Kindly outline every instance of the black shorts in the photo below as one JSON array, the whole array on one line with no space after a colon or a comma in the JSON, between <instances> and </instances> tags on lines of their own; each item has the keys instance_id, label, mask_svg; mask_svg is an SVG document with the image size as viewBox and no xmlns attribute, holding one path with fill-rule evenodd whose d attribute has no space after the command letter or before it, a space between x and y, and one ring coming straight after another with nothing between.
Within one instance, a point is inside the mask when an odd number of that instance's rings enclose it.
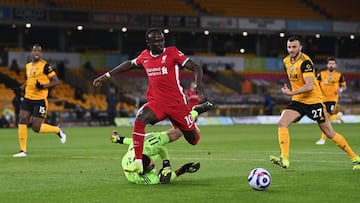
<instances>
[{"instance_id":1,"label":"black shorts","mask_svg":"<svg viewBox=\"0 0 360 203\"><path fill-rule=\"evenodd\" d=\"M331 115L334 114L335 109L336 105L336 102L324 102L324 104L326 107L327 112Z\"/></svg>"},{"instance_id":2,"label":"black shorts","mask_svg":"<svg viewBox=\"0 0 360 203\"><path fill-rule=\"evenodd\" d=\"M305 115L318 123L324 123L326 120L325 112L326 112L325 106L321 103L311 104L306 104L299 102L295 101L291 101L286 108L287 109L295 110L301 114L300 118L297 120L299 120Z\"/></svg>"},{"instance_id":3,"label":"black shorts","mask_svg":"<svg viewBox=\"0 0 360 203\"><path fill-rule=\"evenodd\" d=\"M37 117L45 118L46 117L47 109L47 100L32 100L25 98L24 99L21 104L20 109L28 111L30 111L32 116Z\"/></svg>"}]
</instances>

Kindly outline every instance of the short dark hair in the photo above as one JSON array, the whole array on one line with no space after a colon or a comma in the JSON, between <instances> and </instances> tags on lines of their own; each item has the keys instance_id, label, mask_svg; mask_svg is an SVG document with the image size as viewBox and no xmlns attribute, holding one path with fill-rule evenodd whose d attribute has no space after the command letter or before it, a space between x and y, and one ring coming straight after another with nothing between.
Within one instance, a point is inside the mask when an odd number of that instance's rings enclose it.
<instances>
[{"instance_id":1,"label":"short dark hair","mask_svg":"<svg viewBox=\"0 0 360 203\"><path fill-rule=\"evenodd\" d=\"M150 171L150 167L149 166L151 161L149 156L148 156L144 154L143 153L142 160L142 161L144 172L148 172Z\"/></svg>"},{"instance_id":2,"label":"short dark hair","mask_svg":"<svg viewBox=\"0 0 360 203\"><path fill-rule=\"evenodd\" d=\"M335 61L336 63L336 61L335 57L331 56L329 57L328 57L326 61L327 61L327 63L330 61Z\"/></svg>"},{"instance_id":3,"label":"short dark hair","mask_svg":"<svg viewBox=\"0 0 360 203\"><path fill-rule=\"evenodd\" d=\"M32 50L33 49L37 47L39 47L41 50L42 48L40 44L35 44L32 46Z\"/></svg>"},{"instance_id":4,"label":"short dark hair","mask_svg":"<svg viewBox=\"0 0 360 203\"><path fill-rule=\"evenodd\" d=\"M162 33L162 32L159 28L153 27L154 28L150 28L146 31L145 36L145 38L148 42L149 38L149 34L150 34L154 32L158 32Z\"/></svg>"},{"instance_id":5,"label":"short dark hair","mask_svg":"<svg viewBox=\"0 0 360 203\"><path fill-rule=\"evenodd\" d=\"M288 41L291 42L296 41L296 40L300 42L301 45L302 43L299 37L297 36L292 36L288 38Z\"/></svg>"}]
</instances>

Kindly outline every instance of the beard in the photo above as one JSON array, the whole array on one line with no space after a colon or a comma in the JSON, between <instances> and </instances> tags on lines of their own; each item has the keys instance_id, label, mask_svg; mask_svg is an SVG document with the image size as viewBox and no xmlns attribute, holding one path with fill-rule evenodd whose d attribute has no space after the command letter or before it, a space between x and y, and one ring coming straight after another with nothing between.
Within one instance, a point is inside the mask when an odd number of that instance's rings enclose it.
<instances>
[{"instance_id":1,"label":"beard","mask_svg":"<svg viewBox=\"0 0 360 203\"><path fill-rule=\"evenodd\" d=\"M296 59L299 55L300 51L298 51L293 55L295 56L291 56L292 61L293 60L297 60Z\"/></svg>"}]
</instances>

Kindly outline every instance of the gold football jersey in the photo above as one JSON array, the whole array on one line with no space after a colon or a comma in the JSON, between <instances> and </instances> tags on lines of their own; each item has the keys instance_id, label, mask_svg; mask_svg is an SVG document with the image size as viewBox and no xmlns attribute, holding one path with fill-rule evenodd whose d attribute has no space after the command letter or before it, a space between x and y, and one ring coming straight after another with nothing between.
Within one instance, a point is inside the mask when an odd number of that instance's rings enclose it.
<instances>
[{"instance_id":1,"label":"gold football jersey","mask_svg":"<svg viewBox=\"0 0 360 203\"><path fill-rule=\"evenodd\" d=\"M47 99L48 95L48 89L46 88L42 89L38 89L36 86L37 80L41 84L46 84L50 83L50 78L57 74L55 72L52 68L45 60L41 59L35 63L31 62L26 64L26 78L27 76L25 91L25 95L24 97L28 99L35 100Z\"/></svg>"},{"instance_id":2,"label":"gold football jersey","mask_svg":"<svg viewBox=\"0 0 360 203\"><path fill-rule=\"evenodd\" d=\"M285 70L289 79L291 85L292 91L298 90L305 84L304 77L313 77L313 89L310 91L305 93L293 95L291 100L300 102L306 104L313 104L322 102L322 93L315 74L315 69L312 61L306 54L302 53L299 59L295 62L291 62L291 58L292 57L288 56L283 59L283 62L285 66Z\"/></svg>"},{"instance_id":3,"label":"gold football jersey","mask_svg":"<svg viewBox=\"0 0 360 203\"><path fill-rule=\"evenodd\" d=\"M345 87L346 85L345 77L339 72L335 72L337 71L331 73L327 70L324 70L319 73L317 78L319 82L323 95L323 101L326 102L338 102L338 92L339 87Z\"/></svg>"}]
</instances>

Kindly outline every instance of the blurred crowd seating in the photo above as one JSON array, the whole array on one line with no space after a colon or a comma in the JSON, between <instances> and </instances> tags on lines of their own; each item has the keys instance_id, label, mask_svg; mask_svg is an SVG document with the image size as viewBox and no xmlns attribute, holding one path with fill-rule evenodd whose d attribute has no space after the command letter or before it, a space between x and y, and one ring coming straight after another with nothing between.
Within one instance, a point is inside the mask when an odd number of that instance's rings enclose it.
<instances>
[{"instance_id":1,"label":"blurred crowd seating","mask_svg":"<svg viewBox=\"0 0 360 203\"><path fill-rule=\"evenodd\" d=\"M146 0L104 0L100 1L92 0L53 0L49 1L39 0L0 0L0 5L5 5L21 7L25 6L30 7L52 7L69 9L86 10L95 11L118 12L146 13L167 14L190 15L196 15L197 11L195 10L184 1L180 0L162 1L164 0L154 0L150 1Z\"/></svg>"},{"instance_id":2,"label":"blurred crowd seating","mask_svg":"<svg viewBox=\"0 0 360 203\"><path fill-rule=\"evenodd\" d=\"M211 14L223 16L239 16L244 17L277 18L286 18L290 19L294 18L301 19L325 19L320 14L304 4L300 1L294 0L282 1L284 0L274 0L270 1L266 0L246 1L230 0L221 1L221 3L217 0L193 0L196 2L209 13Z\"/></svg>"},{"instance_id":3,"label":"blurred crowd seating","mask_svg":"<svg viewBox=\"0 0 360 203\"><path fill-rule=\"evenodd\" d=\"M91 105L95 105L97 110L102 111L106 110L105 94L87 94L87 93L83 95L85 102L75 99L75 88L62 82L57 86L50 91L49 102L49 111L62 111L66 110L73 109L74 106L78 105L86 109L90 109ZM6 104L11 104L12 100L15 96L14 91L13 93L13 88L7 87L6 88L6 84L0 82L0 103L2 107ZM18 82L19 86L25 82L25 70L21 69L20 73L18 74L12 71L7 67L0 67L0 73L6 75L10 78L15 80Z\"/></svg>"},{"instance_id":4,"label":"blurred crowd seating","mask_svg":"<svg viewBox=\"0 0 360 203\"><path fill-rule=\"evenodd\" d=\"M330 14L333 19L338 20L347 20L359 21L360 19L360 12L359 14L358 10L360 7L360 1L356 0L345 0L339 1L319 0L312 0L312 2L320 8L324 10L329 14Z\"/></svg>"},{"instance_id":5,"label":"blurred crowd seating","mask_svg":"<svg viewBox=\"0 0 360 203\"><path fill-rule=\"evenodd\" d=\"M315 19L322 20L331 19L360 20L360 13L356 11L360 6L360 1L354 0L335 1L319 0L302 1L292 0L287 1L277 0L270 1L266 0L248 1L226 0L222 1L214 0L171 0L167 1L159 0L148 1L144 0L105 0L101 1L89 0L53 0L49 1L39 0L0 0L0 5L4 5L20 7L31 7L72 9L111 12L128 12L154 14L197 15L202 14L220 16L248 17L292 19ZM240 80L238 90L230 89L217 81L210 78L204 81L206 98L220 105L214 114L231 116L263 114L264 94L270 94L275 103L273 114L279 114L290 98L281 94L280 89L284 82L279 78L279 73L238 73L251 82L251 91L244 94ZM76 88L66 83L62 82L51 90L49 98L49 112L62 112L73 111L76 105L88 110L94 107L99 111L107 111L106 95L98 91L83 93L83 100L75 99ZM145 93L148 81L143 77L125 77L120 80L112 79L112 84L116 86L122 99L117 106L117 111L124 107L132 116L139 105L145 101ZM348 89L341 95L339 109L347 114L360 114L360 108L356 105L360 105L359 81L348 81ZM0 80L0 108L10 104L15 96L13 90ZM21 84L25 82L25 74L23 69L18 75L7 67L1 67L0 72ZM198 51L193 55L204 56L215 56L215 52L204 52ZM70 70L81 78L84 74L84 70L80 68ZM23 48L9 48L5 47L3 51L23 51ZM326 55L315 55L315 60L324 60ZM223 71L222 74L228 77L232 77L233 72ZM190 82L188 78L183 81L186 88ZM239 53L228 53L227 56L239 56ZM242 57L251 57L255 54L241 54ZM326 12L327 17L321 14L321 10Z\"/></svg>"},{"instance_id":6,"label":"blurred crowd seating","mask_svg":"<svg viewBox=\"0 0 360 203\"><path fill-rule=\"evenodd\" d=\"M45 7L46 5L45 1L39 0L0 0L0 5L14 6L17 7Z\"/></svg>"},{"instance_id":7,"label":"blurred crowd seating","mask_svg":"<svg viewBox=\"0 0 360 203\"><path fill-rule=\"evenodd\" d=\"M264 114L264 103L265 99L264 95L270 95L274 102L274 107L273 114L278 115L282 109L289 101L290 97L282 95L280 89L286 80L274 79L278 77L279 73L249 73L243 72L242 77L251 81L251 89L247 92L243 92L240 81L237 90L231 89L209 77L205 77L204 84L206 99L217 103L220 108L210 114L219 115L238 116L245 115L253 115ZM75 88L66 83L61 82L61 84L55 87L50 91L49 100L49 111L59 112L72 111L78 106L84 109L91 109L93 105L99 111L106 111L107 106L106 101L106 95L101 93L83 93L84 100L75 99ZM120 79L115 77L111 81L118 91L121 98L120 102L117 106L117 111L123 108L133 116L138 106L145 102L145 93L147 86L147 78L138 76L136 72L132 77L127 76ZM360 113L357 105L360 105L359 81L353 80L348 82L348 87L347 91L343 92L340 98L340 109L348 114L353 113ZM6 84L0 83L0 105L3 107L10 104L15 95L11 88L6 87ZM24 71L22 69L19 75L11 71L6 67L1 67L0 72L21 83L25 82ZM182 83L186 90L189 86L192 78L185 77ZM70 69L81 76L82 72L77 69ZM217 72L225 75L232 76L225 71ZM275 78L269 79L273 76Z\"/></svg>"},{"instance_id":8,"label":"blurred crowd seating","mask_svg":"<svg viewBox=\"0 0 360 203\"><path fill-rule=\"evenodd\" d=\"M357 10L360 6L360 2L356 0L330 1L326 0L315 0L305 1L291 0L287 1L277 0L270 1L266 0L249 1L227 0L220 1L218 0L194 0L190 1L182 0L171 0L167 1L159 0L154 0L150 1L146 0L105 0L101 1L89 0L52 0L48 1L40 0L0 0L0 5L5 5L21 7L49 7L71 9L98 11L121 12L160 14L189 15L208 14L206 15L249 17L270 18L304 19L323 20L327 19L344 20L360 20L360 14Z\"/></svg>"}]
</instances>

